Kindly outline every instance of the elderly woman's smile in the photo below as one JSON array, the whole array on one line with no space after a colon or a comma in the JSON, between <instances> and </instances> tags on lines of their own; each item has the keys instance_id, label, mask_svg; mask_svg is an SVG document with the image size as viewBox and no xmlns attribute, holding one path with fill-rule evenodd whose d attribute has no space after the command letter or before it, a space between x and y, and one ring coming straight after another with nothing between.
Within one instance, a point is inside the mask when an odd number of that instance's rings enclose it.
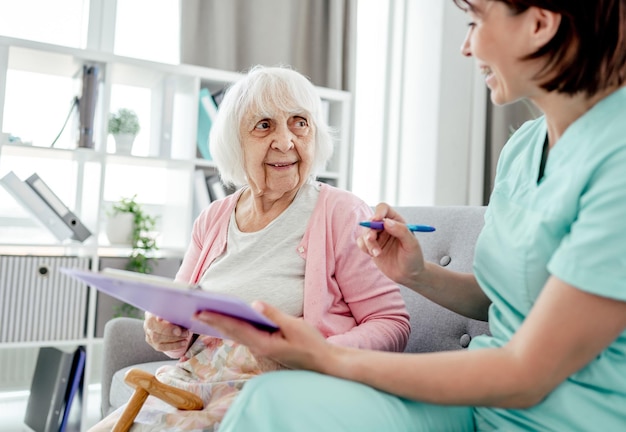
<instances>
[{"instance_id":1,"label":"elderly woman's smile","mask_svg":"<svg viewBox=\"0 0 626 432\"><path fill-rule=\"evenodd\" d=\"M292 162L267 162L266 164L272 166L270 167L279 168L288 168L296 164L298 162L296 161Z\"/></svg>"}]
</instances>

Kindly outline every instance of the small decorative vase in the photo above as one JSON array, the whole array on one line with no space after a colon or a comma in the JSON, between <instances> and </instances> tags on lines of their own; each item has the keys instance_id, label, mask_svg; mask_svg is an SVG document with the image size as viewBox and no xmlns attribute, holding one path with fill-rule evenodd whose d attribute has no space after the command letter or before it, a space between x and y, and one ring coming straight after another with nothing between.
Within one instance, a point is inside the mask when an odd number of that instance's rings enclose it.
<instances>
[{"instance_id":1,"label":"small decorative vase","mask_svg":"<svg viewBox=\"0 0 626 432\"><path fill-rule=\"evenodd\" d=\"M136 135L133 134L123 133L113 135L115 141L116 149L116 153L130 155L132 150L133 143Z\"/></svg>"},{"instance_id":2,"label":"small decorative vase","mask_svg":"<svg viewBox=\"0 0 626 432\"><path fill-rule=\"evenodd\" d=\"M130 245L132 242L132 236L134 225L134 213L118 213L108 217L106 228L106 234L111 244L124 245Z\"/></svg>"}]
</instances>

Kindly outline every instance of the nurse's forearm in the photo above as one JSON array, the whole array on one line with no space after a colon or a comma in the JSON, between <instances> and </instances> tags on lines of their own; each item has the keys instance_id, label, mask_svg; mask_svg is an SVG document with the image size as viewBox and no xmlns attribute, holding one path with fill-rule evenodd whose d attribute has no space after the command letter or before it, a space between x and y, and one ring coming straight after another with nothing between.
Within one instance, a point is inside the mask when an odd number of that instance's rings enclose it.
<instances>
[{"instance_id":1,"label":"nurse's forearm","mask_svg":"<svg viewBox=\"0 0 626 432\"><path fill-rule=\"evenodd\" d=\"M338 377L356 381L405 398L431 403L448 405L489 406L508 408L528 408L540 402L549 390L523 377L524 365L516 366L516 362L505 349L485 349L474 351L457 351L408 355L406 354L359 350L340 347L336 347L331 358L326 361L323 372Z\"/></svg>"},{"instance_id":2,"label":"nurse's forearm","mask_svg":"<svg viewBox=\"0 0 626 432\"><path fill-rule=\"evenodd\" d=\"M470 273L461 273L448 270L435 263L426 262L424 269L417 280L404 282L406 286L434 302L448 309L467 317L480 320L486 321L488 317L488 310L491 303L478 284L474 275Z\"/></svg>"}]
</instances>

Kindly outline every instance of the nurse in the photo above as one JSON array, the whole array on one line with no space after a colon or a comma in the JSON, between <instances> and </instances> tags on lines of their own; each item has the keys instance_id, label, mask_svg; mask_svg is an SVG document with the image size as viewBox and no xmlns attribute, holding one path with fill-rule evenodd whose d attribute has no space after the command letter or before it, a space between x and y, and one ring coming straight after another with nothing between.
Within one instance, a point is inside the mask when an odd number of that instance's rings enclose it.
<instances>
[{"instance_id":1,"label":"nurse","mask_svg":"<svg viewBox=\"0 0 626 432\"><path fill-rule=\"evenodd\" d=\"M490 90L492 103L502 105L526 98L545 114L516 130L501 154L482 232L477 242L473 274L458 274L423 260L419 244L396 211L385 204L378 205L372 220L384 222L384 231L365 230L357 244L388 277L469 318L489 318L491 335L472 339L469 351L421 354L386 353L330 345L309 325L260 302L256 306L282 328L279 333L268 335L246 324L219 315L202 313L199 317L250 348L256 355L267 356L297 371L272 372L250 381L227 415L219 431L462 431L485 430L616 431L626 429L626 87L626 0L454 0L469 15L469 29L462 47L463 55L474 57Z\"/></svg>"}]
</instances>

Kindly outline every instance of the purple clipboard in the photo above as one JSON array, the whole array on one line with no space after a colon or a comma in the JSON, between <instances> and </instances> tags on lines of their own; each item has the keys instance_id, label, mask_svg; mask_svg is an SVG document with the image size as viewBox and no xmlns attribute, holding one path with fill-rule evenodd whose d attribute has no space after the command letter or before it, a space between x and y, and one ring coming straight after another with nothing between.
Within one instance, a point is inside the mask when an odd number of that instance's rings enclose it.
<instances>
[{"instance_id":1,"label":"purple clipboard","mask_svg":"<svg viewBox=\"0 0 626 432\"><path fill-rule=\"evenodd\" d=\"M100 291L140 309L151 313L179 326L187 328L195 333L223 338L216 329L192 318L197 311L208 310L231 316L246 321L259 328L271 332L278 330L278 326L266 317L252 308L244 301L236 297L225 294L213 293L194 286L185 286L169 279L156 276L118 270L109 273L95 272L69 268L60 268L60 271L84 282Z\"/></svg>"}]
</instances>

